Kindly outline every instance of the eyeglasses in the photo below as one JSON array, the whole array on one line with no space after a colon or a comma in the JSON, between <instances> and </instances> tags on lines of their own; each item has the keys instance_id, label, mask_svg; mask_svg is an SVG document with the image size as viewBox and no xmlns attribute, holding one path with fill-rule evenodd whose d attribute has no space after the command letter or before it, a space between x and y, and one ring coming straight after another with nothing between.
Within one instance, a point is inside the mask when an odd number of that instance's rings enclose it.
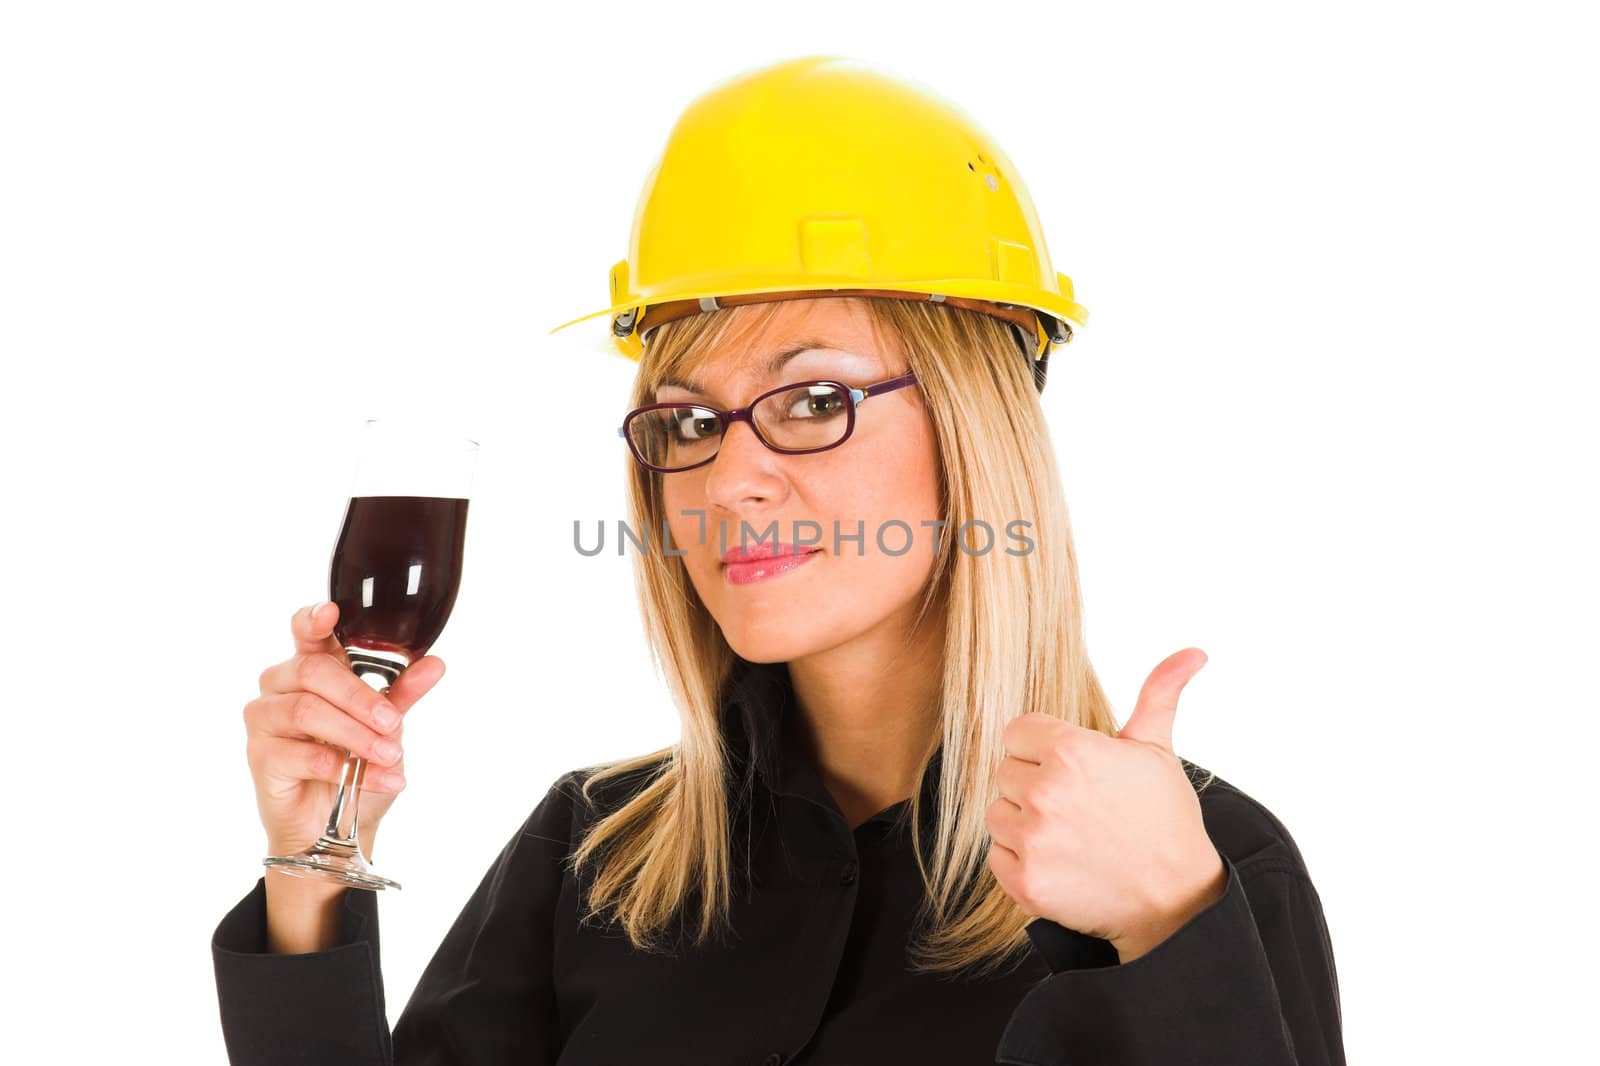
<instances>
[{"instance_id":1,"label":"eyeglasses","mask_svg":"<svg viewBox=\"0 0 1600 1066\"><path fill-rule=\"evenodd\" d=\"M770 450L783 454L807 454L836 448L851 436L855 426L856 409L865 399L917 383L914 372L858 389L830 379L790 383L757 396L748 406L726 411L702 404L656 403L630 411L617 433L626 441L637 462L651 470L666 473L693 469L711 462L718 452L724 432L736 422L748 422L758 440Z\"/></svg>"}]
</instances>

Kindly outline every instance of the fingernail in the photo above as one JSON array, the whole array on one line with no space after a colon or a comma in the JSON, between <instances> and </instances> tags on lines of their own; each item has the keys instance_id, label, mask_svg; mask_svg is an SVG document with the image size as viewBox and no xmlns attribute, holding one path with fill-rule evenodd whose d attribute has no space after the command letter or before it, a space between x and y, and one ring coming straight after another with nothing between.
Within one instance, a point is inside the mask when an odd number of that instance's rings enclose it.
<instances>
[{"instance_id":1,"label":"fingernail","mask_svg":"<svg viewBox=\"0 0 1600 1066\"><path fill-rule=\"evenodd\" d=\"M400 719L398 712L387 704L380 704L374 709L374 719L384 731L392 730L398 723Z\"/></svg>"},{"instance_id":2,"label":"fingernail","mask_svg":"<svg viewBox=\"0 0 1600 1066\"><path fill-rule=\"evenodd\" d=\"M331 601L320 601L311 608L310 615L311 620L315 621L318 615Z\"/></svg>"},{"instance_id":3,"label":"fingernail","mask_svg":"<svg viewBox=\"0 0 1600 1066\"><path fill-rule=\"evenodd\" d=\"M379 760L386 763L396 761L400 754L399 745L387 739L380 739L374 743L373 749Z\"/></svg>"}]
</instances>

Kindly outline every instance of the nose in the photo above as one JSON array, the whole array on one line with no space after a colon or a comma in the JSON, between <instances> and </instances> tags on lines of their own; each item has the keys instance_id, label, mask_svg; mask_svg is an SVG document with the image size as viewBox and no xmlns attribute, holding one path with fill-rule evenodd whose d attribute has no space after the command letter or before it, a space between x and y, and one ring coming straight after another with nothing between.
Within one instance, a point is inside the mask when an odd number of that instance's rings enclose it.
<instances>
[{"instance_id":1,"label":"nose","mask_svg":"<svg viewBox=\"0 0 1600 1066\"><path fill-rule=\"evenodd\" d=\"M783 480L778 469L779 456L761 442L748 422L733 423L724 431L717 453L706 469L705 491L709 503L733 514L746 514L753 506L768 505L780 499L783 489Z\"/></svg>"}]
</instances>

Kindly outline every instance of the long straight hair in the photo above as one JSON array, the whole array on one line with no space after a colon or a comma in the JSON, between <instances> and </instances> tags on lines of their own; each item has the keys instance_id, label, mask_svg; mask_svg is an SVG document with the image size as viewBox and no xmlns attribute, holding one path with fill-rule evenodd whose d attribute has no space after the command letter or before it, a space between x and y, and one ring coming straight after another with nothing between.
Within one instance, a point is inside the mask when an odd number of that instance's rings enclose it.
<instances>
[{"instance_id":1,"label":"long straight hair","mask_svg":"<svg viewBox=\"0 0 1600 1066\"><path fill-rule=\"evenodd\" d=\"M915 624L944 619L937 734L928 744L910 811L913 847L925 890L907 954L913 972L987 975L1025 955L1029 917L1000 886L987 864L987 808L994 798L1005 724L1032 711L1113 736L1119 727L1086 652L1077 565L1065 497L1031 369L1009 324L995 317L933 302L850 296L862 303L878 341L900 351L917 378L936 439L947 535L941 538ZM655 950L674 920L689 920L696 945L727 929L732 885L726 748L718 713L736 657L696 592L681 559L662 551L636 552L636 586L652 656L665 678L680 715L680 739L667 749L602 764L583 786L586 801L601 782L655 766L618 808L595 820L570 858L574 867L595 866L585 920L609 911L638 950ZM689 379L711 352L750 336L770 321L781 303L737 305L668 322L653 333L641 359L629 406L653 403L657 384L668 375ZM661 477L630 460L629 513L634 529L661 530L665 519ZM969 521L986 522L997 533L994 550L958 548L958 532ZM935 811L924 810L920 797L930 758L942 747ZM1007 524L1020 518L1032 549L1010 555L999 546ZM923 832L930 819L931 854L925 854Z\"/></svg>"}]
</instances>

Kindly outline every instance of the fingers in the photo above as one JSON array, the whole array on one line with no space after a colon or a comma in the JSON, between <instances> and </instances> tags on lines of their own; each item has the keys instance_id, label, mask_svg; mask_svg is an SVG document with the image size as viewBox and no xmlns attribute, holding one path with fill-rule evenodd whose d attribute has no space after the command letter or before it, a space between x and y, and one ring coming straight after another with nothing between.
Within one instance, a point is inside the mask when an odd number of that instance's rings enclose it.
<instances>
[{"instance_id":1,"label":"fingers","mask_svg":"<svg viewBox=\"0 0 1600 1066\"><path fill-rule=\"evenodd\" d=\"M399 709L352 672L347 665L326 653L319 652L298 655L266 669L259 678L263 701L277 696L307 693L317 696L356 721L379 733L391 733L398 727L401 719Z\"/></svg>"},{"instance_id":2,"label":"fingers","mask_svg":"<svg viewBox=\"0 0 1600 1066\"><path fill-rule=\"evenodd\" d=\"M348 671L349 663L345 650L332 632L338 618L338 605L329 601L318 605L321 609L313 615L314 606L302 608L292 616L291 627L296 645L296 657L322 655L331 657ZM425 656L403 670L387 694L388 702L394 709L403 712L435 685L445 672L445 662L436 656ZM270 667L260 677L261 694L265 696L275 692L288 691L295 686L286 686L284 681L295 675ZM380 723L369 718L369 722L378 728L387 730L394 727L389 722ZM360 682L364 688L374 692L365 682ZM369 700L363 700L371 706L378 706Z\"/></svg>"},{"instance_id":3,"label":"fingers","mask_svg":"<svg viewBox=\"0 0 1600 1066\"><path fill-rule=\"evenodd\" d=\"M405 711L435 686L445 672L445 663L436 656L425 656L403 670L386 694L378 692L354 673L333 629L338 617L338 605L324 602L315 614L310 606L297 611L290 622L297 649L294 656L263 671L259 678L261 697L245 705L245 718L252 769L280 780L340 780L348 752L370 763L364 774L371 788L394 792L404 787L403 754L400 745Z\"/></svg>"},{"instance_id":4,"label":"fingers","mask_svg":"<svg viewBox=\"0 0 1600 1066\"><path fill-rule=\"evenodd\" d=\"M272 735L254 735L249 739L248 754L251 769L258 779L270 777L291 781L312 780L339 784L347 757L342 750L317 741ZM405 789L404 775L392 770L369 765L364 772L361 787L364 791L395 793Z\"/></svg>"},{"instance_id":5,"label":"fingers","mask_svg":"<svg viewBox=\"0 0 1600 1066\"><path fill-rule=\"evenodd\" d=\"M405 712L436 685L445 673L445 662L436 656L426 656L403 670L386 695L377 691L354 674L342 658L336 661L326 653L307 653L267 668L258 679L262 697L304 690L313 692L341 707L378 732L389 733L399 730Z\"/></svg>"},{"instance_id":6,"label":"fingers","mask_svg":"<svg viewBox=\"0 0 1600 1066\"><path fill-rule=\"evenodd\" d=\"M328 600L320 604L301 608L291 617L291 629L297 654L324 652L342 659L344 650L333 633L339 614L338 605Z\"/></svg>"},{"instance_id":7,"label":"fingers","mask_svg":"<svg viewBox=\"0 0 1600 1066\"><path fill-rule=\"evenodd\" d=\"M389 690L388 698L402 713L406 712L414 703L434 687L444 674L446 666L441 658L429 655L419 659L404 669Z\"/></svg>"},{"instance_id":8,"label":"fingers","mask_svg":"<svg viewBox=\"0 0 1600 1066\"><path fill-rule=\"evenodd\" d=\"M301 691L274 695L256 700L247 706L246 719L253 734L320 741L355 754L385 767L397 765L403 754L396 735L385 735L369 728L340 708L310 692Z\"/></svg>"}]
</instances>

